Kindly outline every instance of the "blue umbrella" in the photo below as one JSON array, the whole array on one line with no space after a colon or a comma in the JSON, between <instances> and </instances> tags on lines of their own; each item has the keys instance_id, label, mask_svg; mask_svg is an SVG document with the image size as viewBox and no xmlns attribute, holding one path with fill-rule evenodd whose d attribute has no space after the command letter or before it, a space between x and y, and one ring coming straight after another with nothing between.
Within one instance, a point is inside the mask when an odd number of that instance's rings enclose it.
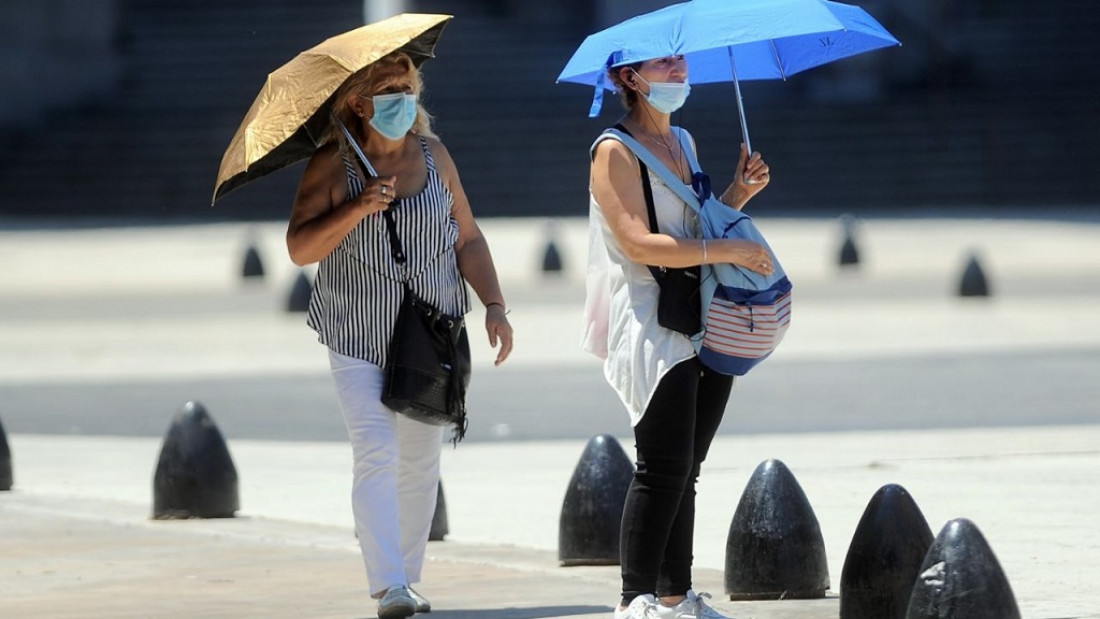
<instances>
[{"instance_id":1,"label":"blue umbrella","mask_svg":"<svg viewBox=\"0 0 1100 619\"><path fill-rule=\"evenodd\" d=\"M901 43L860 7L827 0L691 0L635 17L588 36L572 56L556 81L592 85L596 89L589 117L598 116L604 91L615 89L606 78L608 68L673 55L685 55L689 68L689 81L694 84L733 81L735 89L742 131L747 145L751 151L739 85L739 80L782 79L808 69L864 52Z\"/></svg>"}]
</instances>

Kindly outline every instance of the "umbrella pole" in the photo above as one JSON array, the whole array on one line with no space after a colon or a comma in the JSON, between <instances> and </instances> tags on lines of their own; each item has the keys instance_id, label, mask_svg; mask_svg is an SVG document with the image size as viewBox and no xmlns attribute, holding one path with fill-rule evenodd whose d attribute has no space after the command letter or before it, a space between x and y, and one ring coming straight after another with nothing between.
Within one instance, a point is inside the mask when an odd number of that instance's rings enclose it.
<instances>
[{"instance_id":1,"label":"umbrella pole","mask_svg":"<svg viewBox=\"0 0 1100 619\"><path fill-rule=\"evenodd\" d=\"M333 123L337 125L341 130L345 138L363 164L368 173L375 177L379 176L377 172L368 160L354 137L345 125L333 114L331 117Z\"/></svg>"},{"instance_id":2,"label":"umbrella pole","mask_svg":"<svg viewBox=\"0 0 1100 619\"><path fill-rule=\"evenodd\" d=\"M747 123L743 107L742 99L732 47L731 45L727 47L732 75L740 121L743 138L750 155L753 152L747 127Z\"/></svg>"}]
</instances>

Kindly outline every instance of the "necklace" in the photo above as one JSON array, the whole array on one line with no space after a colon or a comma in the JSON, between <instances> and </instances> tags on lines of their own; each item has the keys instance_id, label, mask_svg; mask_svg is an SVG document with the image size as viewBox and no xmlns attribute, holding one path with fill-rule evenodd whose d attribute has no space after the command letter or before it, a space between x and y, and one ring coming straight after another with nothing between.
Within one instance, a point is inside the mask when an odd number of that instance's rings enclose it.
<instances>
[{"instance_id":1,"label":"necklace","mask_svg":"<svg viewBox=\"0 0 1100 619\"><path fill-rule=\"evenodd\" d=\"M665 136L652 133L646 130L641 126L639 125L636 130L638 134L655 144L662 146L666 150L671 151L670 141L665 139Z\"/></svg>"},{"instance_id":2,"label":"necklace","mask_svg":"<svg viewBox=\"0 0 1100 619\"><path fill-rule=\"evenodd\" d=\"M672 143L673 145L674 141L666 140L665 136L657 136L646 134L644 134L646 138L650 140L652 143L657 144L663 147L671 153L673 149Z\"/></svg>"},{"instance_id":3,"label":"necklace","mask_svg":"<svg viewBox=\"0 0 1100 619\"><path fill-rule=\"evenodd\" d=\"M682 180L684 175L682 166L683 160L681 150L681 146L678 140L674 139L666 141L664 136L655 135L645 130L639 125L636 132L653 144L658 146L668 154L670 162L674 163L673 169Z\"/></svg>"}]
</instances>

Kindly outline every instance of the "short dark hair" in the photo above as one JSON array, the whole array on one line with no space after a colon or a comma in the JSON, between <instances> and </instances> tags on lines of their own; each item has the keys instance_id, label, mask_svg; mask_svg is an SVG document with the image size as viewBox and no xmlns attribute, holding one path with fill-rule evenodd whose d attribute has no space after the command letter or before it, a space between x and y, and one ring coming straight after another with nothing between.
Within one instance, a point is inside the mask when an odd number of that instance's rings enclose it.
<instances>
[{"instance_id":1,"label":"short dark hair","mask_svg":"<svg viewBox=\"0 0 1100 619\"><path fill-rule=\"evenodd\" d=\"M612 67L608 68L608 77L619 94L621 103L627 111L632 110L638 99L638 92L634 89L627 87L620 75L622 69L628 68L636 72L642 65L642 61L634 63Z\"/></svg>"}]
</instances>

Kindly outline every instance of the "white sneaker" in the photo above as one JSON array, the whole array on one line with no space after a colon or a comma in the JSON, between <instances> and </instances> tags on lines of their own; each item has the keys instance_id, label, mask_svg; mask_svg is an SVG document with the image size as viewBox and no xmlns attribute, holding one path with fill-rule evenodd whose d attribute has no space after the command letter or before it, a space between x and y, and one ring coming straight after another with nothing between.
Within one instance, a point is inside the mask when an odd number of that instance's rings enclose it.
<instances>
[{"instance_id":1,"label":"white sneaker","mask_svg":"<svg viewBox=\"0 0 1100 619\"><path fill-rule=\"evenodd\" d=\"M431 604L427 599L410 586L408 589L409 594L416 604L416 613L431 613Z\"/></svg>"},{"instance_id":2,"label":"white sneaker","mask_svg":"<svg viewBox=\"0 0 1100 619\"><path fill-rule=\"evenodd\" d=\"M655 619L655 614L658 604L654 596L649 594L644 594L636 597L631 601L630 605L625 608L617 607L613 615L613 619Z\"/></svg>"},{"instance_id":3,"label":"white sneaker","mask_svg":"<svg viewBox=\"0 0 1100 619\"><path fill-rule=\"evenodd\" d=\"M378 608L377 615L379 619L402 619L415 615L417 606L416 602L410 595L408 589L404 586L395 586L388 589L378 603Z\"/></svg>"},{"instance_id":4,"label":"white sneaker","mask_svg":"<svg viewBox=\"0 0 1100 619\"><path fill-rule=\"evenodd\" d=\"M703 598L711 599L713 597L708 593L697 593L690 588L687 593L688 601L694 601L696 617L699 619L735 619L719 612L708 604Z\"/></svg>"},{"instance_id":5,"label":"white sneaker","mask_svg":"<svg viewBox=\"0 0 1100 619\"><path fill-rule=\"evenodd\" d=\"M655 616L660 619L734 619L720 613L705 602L703 598L711 598L710 594L706 593L698 594L693 590L689 589L686 594L686 599L674 606L665 606L658 603L655 609Z\"/></svg>"}]
</instances>

